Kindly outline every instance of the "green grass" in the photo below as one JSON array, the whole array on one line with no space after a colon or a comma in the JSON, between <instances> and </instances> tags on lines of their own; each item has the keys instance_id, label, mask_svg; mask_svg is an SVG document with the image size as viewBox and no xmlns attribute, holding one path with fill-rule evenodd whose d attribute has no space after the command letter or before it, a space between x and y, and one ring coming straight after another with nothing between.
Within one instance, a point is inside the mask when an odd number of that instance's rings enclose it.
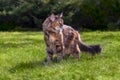
<instances>
[{"instance_id":1,"label":"green grass","mask_svg":"<svg viewBox=\"0 0 120 80\"><path fill-rule=\"evenodd\" d=\"M120 32L102 32L96 31L98 32L85 32L81 33L82 40L87 44L100 44L102 48L102 53L101 55L97 55L93 57L88 54L82 53L79 61L75 59L70 57L68 60L63 60L59 63L54 63L47 65L43 65L42 63L46 55L45 50L45 44L43 38L43 33L41 32L0 32L0 80L120 80Z\"/></svg>"}]
</instances>

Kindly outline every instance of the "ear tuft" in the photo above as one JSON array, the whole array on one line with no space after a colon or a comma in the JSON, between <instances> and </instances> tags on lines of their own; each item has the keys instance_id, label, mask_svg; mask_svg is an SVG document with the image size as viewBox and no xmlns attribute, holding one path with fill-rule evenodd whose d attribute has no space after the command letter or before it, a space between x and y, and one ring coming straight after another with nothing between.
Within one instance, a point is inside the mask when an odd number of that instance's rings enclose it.
<instances>
[{"instance_id":1,"label":"ear tuft","mask_svg":"<svg viewBox=\"0 0 120 80\"><path fill-rule=\"evenodd\" d=\"M58 16L62 18L63 16L63 12Z\"/></svg>"},{"instance_id":2,"label":"ear tuft","mask_svg":"<svg viewBox=\"0 0 120 80\"><path fill-rule=\"evenodd\" d=\"M49 18L51 18L49 19L53 22L55 19L55 15L52 13Z\"/></svg>"},{"instance_id":3,"label":"ear tuft","mask_svg":"<svg viewBox=\"0 0 120 80\"><path fill-rule=\"evenodd\" d=\"M56 16L56 17L61 18L63 17L63 12L57 15Z\"/></svg>"}]
</instances>

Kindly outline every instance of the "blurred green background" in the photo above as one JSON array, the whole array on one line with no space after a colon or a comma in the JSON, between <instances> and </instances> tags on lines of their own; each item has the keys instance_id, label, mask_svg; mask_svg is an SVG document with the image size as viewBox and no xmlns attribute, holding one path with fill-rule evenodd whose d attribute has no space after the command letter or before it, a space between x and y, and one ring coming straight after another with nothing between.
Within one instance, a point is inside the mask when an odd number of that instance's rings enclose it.
<instances>
[{"instance_id":1,"label":"blurred green background","mask_svg":"<svg viewBox=\"0 0 120 80\"><path fill-rule=\"evenodd\" d=\"M81 30L112 30L117 31L115 30L120 30L120 0L0 0L0 31L23 30L42 30L42 23L45 19L47 17L53 12L53 13L57 14L61 12L65 13L64 14L63 19L64 19L64 23L70 25L76 29Z\"/></svg>"}]
</instances>

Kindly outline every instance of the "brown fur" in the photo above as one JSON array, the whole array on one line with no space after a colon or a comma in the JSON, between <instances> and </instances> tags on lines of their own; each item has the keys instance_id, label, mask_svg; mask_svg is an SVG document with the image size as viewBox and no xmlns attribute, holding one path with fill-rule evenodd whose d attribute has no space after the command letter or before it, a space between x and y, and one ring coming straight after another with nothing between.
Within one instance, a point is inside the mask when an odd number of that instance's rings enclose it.
<instances>
[{"instance_id":1,"label":"brown fur","mask_svg":"<svg viewBox=\"0 0 120 80\"><path fill-rule=\"evenodd\" d=\"M57 53L58 57L57 55L57 60L61 60L64 54L65 55L70 55L70 54L74 56L72 57L79 58L79 54L81 51L86 52L88 52L92 54L93 56L96 52L97 53L101 52L101 49L99 45L94 45L88 46L83 43L78 32L71 27L63 24L63 20L58 15L56 20L56 16L52 14L52 15L45 20L43 24L44 37L46 44L47 57L47 61L51 61L53 57L54 53Z\"/></svg>"}]
</instances>

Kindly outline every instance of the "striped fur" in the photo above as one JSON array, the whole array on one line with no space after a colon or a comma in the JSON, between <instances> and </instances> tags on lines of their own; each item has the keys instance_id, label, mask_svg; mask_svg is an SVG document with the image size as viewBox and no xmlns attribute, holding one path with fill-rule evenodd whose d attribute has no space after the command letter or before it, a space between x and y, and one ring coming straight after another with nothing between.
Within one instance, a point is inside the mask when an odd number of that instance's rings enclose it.
<instances>
[{"instance_id":1,"label":"striped fur","mask_svg":"<svg viewBox=\"0 0 120 80\"><path fill-rule=\"evenodd\" d=\"M63 24L63 21L61 17L59 16L61 15L57 15L57 18L56 15L53 14L47 18L43 23L43 27L44 37L46 45L47 59L47 61L51 61L53 59L53 55L56 54L57 54L57 60L60 61L64 55L69 55L67 56L72 55L74 57L79 59L79 56L81 51L83 52L87 52L93 55L97 53L100 53L101 51L101 49L99 45L92 45L88 46L83 43L78 32L71 27Z\"/></svg>"}]
</instances>

